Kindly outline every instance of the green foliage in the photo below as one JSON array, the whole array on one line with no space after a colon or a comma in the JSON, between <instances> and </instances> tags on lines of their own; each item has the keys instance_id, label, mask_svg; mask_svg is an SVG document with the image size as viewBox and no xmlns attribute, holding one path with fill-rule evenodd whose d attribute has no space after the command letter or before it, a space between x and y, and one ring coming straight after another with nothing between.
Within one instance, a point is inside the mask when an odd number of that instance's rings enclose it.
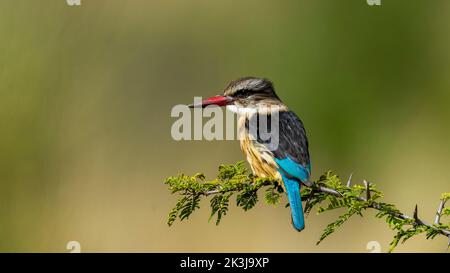
<instances>
[{"instance_id":1,"label":"green foliage","mask_svg":"<svg viewBox=\"0 0 450 273\"><path fill-rule=\"evenodd\" d=\"M253 189L253 186L247 186L236 196L237 206L241 207L246 211L254 207L258 200L257 191L258 190Z\"/></svg>"},{"instance_id":2,"label":"green foliage","mask_svg":"<svg viewBox=\"0 0 450 273\"><path fill-rule=\"evenodd\" d=\"M445 202L449 200L450 200L450 193L443 193L441 197L441 201L442 200Z\"/></svg>"},{"instance_id":3,"label":"green foliage","mask_svg":"<svg viewBox=\"0 0 450 273\"><path fill-rule=\"evenodd\" d=\"M232 193L231 192L227 192L227 193L221 195L217 195L212 198L210 203L211 209L211 214L209 220L210 220L215 216L213 215L217 215L216 222L217 226L220 222L222 218L222 216L225 216L228 210L229 203L229 199Z\"/></svg>"},{"instance_id":4,"label":"green foliage","mask_svg":"<svg viewBox=\"0 0 450 273\"><path fill-rule=\"evenodd\" d=\"M334 210L344 210L337 220L327 225L317 243L318 244L333 233L354 215L362 216L367 209L374 209L378 211L376 217L385 220L389 227L396 232L389 248L390 253L399 243L403 243L411 238L420 234L425 234L427 239L433 239L438 235L448 236L450 226L442 224L429 225L418 219L417 206L412 217L406 216L392 204L377 201L384 196L381 191L377 190L374 184L364 182L364 185L344 185L338 176L328 171L309 187L302 187L301 196L306 202L304 210L306 214L316 207L318 214ZM254 207L258 201L258 191L264 187L264 199L267 204L274 205L278 204L282 198L283 188L278 180L254 177L245 167L242 161L235 164L219 166L219 171L216 180L207 181L204 175L200 173L193 176L182 175L167 178L165 182L172 194L178 194L179 198L175 206L169 213L167 222L170 227L178 218L182 221L188 218L200 205L201 198L213 195L210 201L211 212L209 220L214 218L217 226L229 210L230 198L235 194L236 205L246 211ZM450 193L444 193L441 197L443 204L450 199ZM450 216L450 208L444 208L440 216Z\"/></svg>"},{"instance_id":5,"label":"green foliage","mask_svg":"<svg viewBox=\"0 0 450 273\"><path fill-rule=\"evenodd\" d=\"M255 178L245 167L242 161L236 164L219 166L219 172L216 179L211 181L206 181L205 176L200 173L191 177L183 174L173 177L169 177L165 182L168 186L172 194L177 194L181 196L174 208L170 211L167 222L170 227L178 217L181 221L187 219L199 207L201 196L216 195L211 198L210 205L211 209L210 220L216 215L216 226L228 212L230 197L237 192L236 201L236 205L246 211L254 207L258 200L258 190L263 187L271 185L274 190L273 194L266 194L265 199L267 203L277 203L281 197L278 182L270 179Z\"/></svg>"},{"instance_id":6,"label":"green foliage","mask_svg":"<svg viewBox=\"0 0 450 273\"><path fill-rule=\"evenodd\" d=\"M450 208L447 208L443 210L442 215L450 216Z\"/></svg>"},{"instance_id":7,"label":"green foliage","mask_svg":"<svg viewBox=\"0 0 450 273\"><path fill-rule=\"evenodd\" d=\"M264 196L264 198L267 204L272 205L277 205L280 201L282 196L281 193L283 193L283 189L278 183L267 189L266 190Z\"/></svg>"}]
</instances>

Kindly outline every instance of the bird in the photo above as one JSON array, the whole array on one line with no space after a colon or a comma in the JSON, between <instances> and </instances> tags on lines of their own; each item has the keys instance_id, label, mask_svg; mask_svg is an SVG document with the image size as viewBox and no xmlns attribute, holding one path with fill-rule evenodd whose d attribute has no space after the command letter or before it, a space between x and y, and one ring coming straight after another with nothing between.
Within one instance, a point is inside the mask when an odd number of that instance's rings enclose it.
<instances>
[{"instance_id":1,"label":"bird","mask_svg":"<svg viewBox=\"0 0 450 273\"><path fill-rule=\"evenodd\" d=\"M300 190L302 185L311 185L309 181L311 173L311 168L308 141L305 128L299 117L284 104L275 92L273 83L266 78L254 77L243 77L229 83L221 94L203 100L199 103L188 105L192 108L199 107L203 108L210 105L223 106L229 110L238 114L238 127L240 146L253 173L257 177L277 179L281 184L287 196L291 213L291 222L296 231L302 231L305 227L305 223ZM261 138L259 134L250 131L250 124L257 124L257 132L261 129L260 125L263 118L267 121L267 126L271 133L278 133L278 142L276 148L270 147L268 141ZM274 114L278 114L278 126L273 126L271 119Z\"/></svg>"}]
</instances>

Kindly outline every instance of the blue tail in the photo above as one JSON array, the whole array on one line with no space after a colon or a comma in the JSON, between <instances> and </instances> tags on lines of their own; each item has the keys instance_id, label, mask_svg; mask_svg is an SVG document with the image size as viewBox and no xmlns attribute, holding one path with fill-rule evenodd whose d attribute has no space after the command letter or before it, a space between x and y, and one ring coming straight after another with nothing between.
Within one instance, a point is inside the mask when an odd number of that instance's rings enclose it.
<instances>
[{"instance_id":1,"label":"blue tail","mask_svg":"<svg viewBox=\"0 0 450 273\"><path fill-rule=\"evenodd\" d=\"M282 176L283 182L285 187L289 202L291 211L293 227L298 231L303 230L305 226L304 221L304 217L301 198L300 191L300 184L297 180L289 179L283 175Z\"/></svg>"},{"instance_id":2,"label":"blue tail","mask_svg":"<svg viewBox=\"0 0 450 273\"><path fill-rule=\"evenodd\" d=\"M304 223L304 217L301 199L300 190L300 181L307 181L309 177L310 171L310 166L308 163L306 167L294 161L288 157L283 159L279 159L275 158L276 162L280 168L280 174L282 178L288 197L290 205L293 225L296 230L299 231L303 230L305 226Z\"/></svg>"}]
</instances>

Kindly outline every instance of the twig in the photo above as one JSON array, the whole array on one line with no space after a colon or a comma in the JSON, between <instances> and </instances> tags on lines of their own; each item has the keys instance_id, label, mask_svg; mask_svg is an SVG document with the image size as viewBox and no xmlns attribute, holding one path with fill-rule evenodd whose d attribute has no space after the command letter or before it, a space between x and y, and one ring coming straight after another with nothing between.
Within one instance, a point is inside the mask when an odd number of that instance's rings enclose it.
<instances>
[{"instance_id":1,"label":"twig","mask_svg":"<svg viewBox=\"0 0 450 273\"><path fill-rule=\"evenodd\" d=\"M437 225L441 224L440 223L440 220L443 209L445 205L446 201L445 199L442 199L439 206L437 211L436 214L434 223ZM450 241L450 238L449 239Z\"/></svg>"},{"instance_id":2,"label":"twig","mask_svg":"<svg viewBox=\"0 0 450 273\"><path fill-rule=\"evenodd\" d=\"M205 196L213 195L215 194L224 193L232 191L236 191L236 189L229 189L225 190L214 190L203 192L198 193L201 194ZM262 186L266 186L274 184L270 181L264 181L264 182L259 185ZM253 185L253 184L254 183L250 184ZM242 190L241 188L240 190Z\"/></svg>"}]
</instances>

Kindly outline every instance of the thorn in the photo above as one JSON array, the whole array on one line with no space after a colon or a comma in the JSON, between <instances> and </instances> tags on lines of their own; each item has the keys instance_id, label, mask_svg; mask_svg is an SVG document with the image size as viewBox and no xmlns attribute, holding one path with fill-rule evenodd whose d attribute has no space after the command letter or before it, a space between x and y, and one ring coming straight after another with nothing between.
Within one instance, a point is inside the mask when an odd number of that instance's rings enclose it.
<instances>
[{"instance_id":1,"label":"thorn","mask_svg":"<svg viewBox=\"0 0 450 273\"><path fill-rule=\"evenodd\" d=\"M354 173L351 173L348 179L346 186L349 187L351 186L351 181L353 174Z\"/></svg>"},{"instance_id":2,"label":"thorn","mask_svg":"<svg viewBox=\"0 0 450 273\"><path fill-rule=\"evenodd\" d=\"M417 223L419 219L418 218L418 208L417 203L414 210L413 218L414 218Z\"/></svg>"},{"instance_id":3,"label":"thorn","mask_svg":"<svg viewBox=\"0 0 450 273\"><path fill-rule=\"evenodd\" d=\"M366 201L370 200L371 196L370 191L370 182L369 182L365 180L363 182L365 186L366 190Z\"/></svg>"}]
</instances>

